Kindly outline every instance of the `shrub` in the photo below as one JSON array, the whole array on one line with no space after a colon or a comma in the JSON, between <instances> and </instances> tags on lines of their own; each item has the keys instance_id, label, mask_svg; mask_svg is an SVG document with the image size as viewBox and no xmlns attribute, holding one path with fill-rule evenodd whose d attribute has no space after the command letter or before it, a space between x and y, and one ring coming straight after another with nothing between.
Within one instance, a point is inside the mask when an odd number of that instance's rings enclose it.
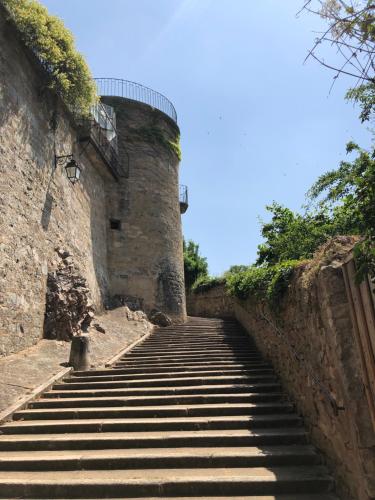
<instances>
[{"instance_id":1,"label":"shrub","mask_svg":"<svg viewBox=\"0 0 375 500\"><path fill-rule=\"evenodd\" d=\"M216 287L216 286L223 285L226 283L226 279L223 277L213 277L206 275L198 278L194 283L192 287L192 291L197 294L202 293Z\"/></svg>"},{"instance_id":2,"label":"shrub","mask_svg":"<svg viewBox=\"0 0 375 500\"><path fill-rule=\"evenodd\" d=\"M208 276L208 268L207 259L201 256L199 252L199 245L190 240L186 243L185 238L183 242L184 272L185 286L189 291L193 285L199 278Z\"/></svg>"},{"instance_id":3,"label":"shrub","mask_svg":"<svg viewBox=\"0 0 375 500\"><path fill-rule=\"evenodd\" d=\"M288 287L295 268L301 263L301 261L293 260L280 263L273 266L261 267L250 266L245 271L241 271L237 273L228 274L226 278L226 284L228 293L242 300L249 298L251 296L259 300L266 300L273 309L277 308L280 300L286 291Z\"/></svg>"},{"instance_id":4,"label":"shrub","mask_svg":"<svg viewBox=\"0 0 375 500\"><path fill-rule=\"evenodd\" d=\"M34 0L2 0L15 23L26 46L30 48L44 67L49 77L49 87L57 91L72 111L78 114L88 114L91 105L95 103L97 99L96 87L87 64L82 56L75 48L73 35L64 25L60 19L49 14L46 8Z\"/></svg>"}]
</instances>

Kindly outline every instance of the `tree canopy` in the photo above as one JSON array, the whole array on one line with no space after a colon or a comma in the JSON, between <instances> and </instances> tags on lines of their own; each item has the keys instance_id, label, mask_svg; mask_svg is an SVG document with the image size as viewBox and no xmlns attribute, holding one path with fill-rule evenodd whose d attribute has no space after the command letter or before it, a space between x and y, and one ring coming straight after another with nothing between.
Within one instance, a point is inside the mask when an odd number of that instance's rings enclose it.
<instances>
[{"instance_id":1,"label":"tree canopy","mask_svg":"<svg viewBox=\"0 0 375 500\"><path fill-rule=\"evenodd\" d=\"M207 259L201 256L199 252L199 245L190 240L186 243L184 239L183 244L184 268L185 284L186 288L191 289L195 282L200 278L204 277L208 275L208 268Z\"/></svg>"}]
</instances>

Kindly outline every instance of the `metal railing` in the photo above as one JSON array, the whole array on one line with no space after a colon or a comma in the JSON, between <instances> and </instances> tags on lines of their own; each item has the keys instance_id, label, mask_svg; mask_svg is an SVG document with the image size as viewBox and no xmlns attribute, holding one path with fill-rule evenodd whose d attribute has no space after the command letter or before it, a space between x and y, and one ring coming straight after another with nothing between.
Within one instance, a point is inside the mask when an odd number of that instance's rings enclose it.
<instances>
[{"instance_id":1,"label":"metal railing","mask_svg":"<svg viewBox=\"0 0 375 500\"><path fill-rule=\"evenodd\" d=\"M89 118L81 118L77 120L79 127L80 142L86 142L90 141L97 149L105 160L116 177L120 176L117 146L117 134L115 120L115 115L111 116L109 113L109 107L99 102L92 107Z\"/></svg>"},{"instance_id":2,"label":"metal railing","mask_svg":"<svg viewBox=\"0 0 375 500\"><path fill-rule=\"evenodd\" d=\"M188 200L188 187L185 185L180 185L179 194L180 211L183 215L187 210L189 205Z\"/></svg>"},{"instance_id":3,"label":"metal railing","mask_svg":"<svg viewBox=\"0 0 375 500\"><path fill-rule=\"evenodd\" d=\"M141 102L149 105L161 111L170 117L173 121L177 123L177 113L172 103L162 94L140 84L130 81L114 78L95 78L98 94L102 96L117 96Z\"/></svg>"}]
</instances>

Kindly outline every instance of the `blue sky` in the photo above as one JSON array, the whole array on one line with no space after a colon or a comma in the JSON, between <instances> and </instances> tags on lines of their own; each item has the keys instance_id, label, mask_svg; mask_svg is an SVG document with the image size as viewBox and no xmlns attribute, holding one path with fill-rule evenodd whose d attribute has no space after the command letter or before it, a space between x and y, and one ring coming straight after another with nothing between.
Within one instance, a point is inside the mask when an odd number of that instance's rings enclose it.
<instances>
[{"instance_id":1,"label":"blue sky","mask_svg":"<svg viewBox=\"0 0 375 500\"><path fill-rule=\"evenodd\" d=\"M366 147L370 141L370 134L357 118L358 110L344 100L345 91L353 82L349 79L339 79L329 94L333 74L313 61L303 64L305 56L322 24L318 18L306 14L295 17L304 0L42 0L50 12L59 16L74 33L78 49L83 53L95 77L115 77L136 81L163 93L174 103L178 114L182 146L181 183L189 185L190 208L183 218L184 236L199 243L202 255L207 257L211 274L220 274L233 264L249 264L255 260L257 245L261 242L259 218L267 218L264 206L275 200L297 210L304 203L306 190L322 172L335 167L345 156L345 143L353 139Z\"/></svg>"}]
</instances>

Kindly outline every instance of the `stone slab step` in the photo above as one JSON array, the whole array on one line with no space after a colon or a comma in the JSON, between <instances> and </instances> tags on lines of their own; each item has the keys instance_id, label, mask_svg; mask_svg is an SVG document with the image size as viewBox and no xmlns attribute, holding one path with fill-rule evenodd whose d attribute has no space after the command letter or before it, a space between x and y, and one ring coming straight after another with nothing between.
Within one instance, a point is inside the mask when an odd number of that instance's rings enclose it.
<instances>
[{"instance_id":1,"label":"stone slab step","mask_svg":"<svg viewBox=\"0 0 375 500\"><path fill-rule=\"evenodd\" d=\"M171 417L186 416L211 416L248 415L292 412L294 407L291 403L280 401L266 403L239 403L217 404L183 405L148 406L116 407L65 408L51 409L28 409L16 412L13 416L14 420L22 420L43 419L54 420L88 418L117 418L146 417L150 416L159 417L167 416Z\"/></svg>"},{"instance_id":2,"label":"stone slab step","mask_svg":"<svg viewBox=\"0 0 375 500\"><path fill-rule=\"evenodd\" d=\"M94 372L90 375L81 376L75 375L63 379L63 382L68 383L94 381L94 382L98 381L127 380L131 381L134 380L140 380L144 379L149 380L155 378L159 379L164 378L168 379L173 378L199 377L204 378L207 376L217 376L240 375L254 374L265 373L269 373L273 371L271 368L256 367L245 369L241 368L237 369L233 369L229 368L220 370L209 370L211 369L196 371L187 371L170 373L166 371L157 373L135 374L124 374L118 373L114 370L106 374L98 375Z\"/></svg>"},{"instance_id":3,"label":"stone slab step","mask_svg":"<svg viewBox=\"0 0 375 500\"><path fill-rule=\"evenodd\" d=\"M212 349L239 349L241 348L252 351L251 352L259 354L261 352L253 345L246 341L242 342L214 341L208 342L186 342L151 342L140 344L135 349L139 349L162 350L172 352L177 349L183 351L187 350L192 352L201 350Z\"/></svg>"},{"instance_id":4,"label":"stone slab step","mask_svg":"<svg viewBox=\"0 0 375 500\"><path fill-rule=\"evenodd\" d=\"M71 381L73 382L62 384L55 384L53 388L61 390L100 388L131 387L153 387L164 386L168 387L175 386L188 386L231 384L249 384L257 382L268 382L276 379L275 375L272 372L264 374L253 374L245 376L208 376L203 378L195 377L167 378L147 379L127 381L118 381L78 382Z\"/></svg>"},{"instance_id":5,"label":"stone slab step","mask_svg":"<svg viewBox=\"0 0 375 500\"><path fill-rule=\"evenodd\" d=\"M147 500L223 500L225 497L225 500L339 500L338 497L331 494L292 494L290 495L264 496L242 496L244 495L236 496L219 496L195 496L183 497L169 496L147 497ZM127 500L138 500L142 497L133 498L127 498ZM113 498L106 498L106 500L118 500L118 496L116 499L112 497ZM90 500L103 500L96 498L90 498ZM29 500L41 500L33 498ZM12 498L11 500L20 500ZM69 500L65 498L60 500Z\"/></svg>"},{"instance_id":6,"label":"stone slab step","mask_svg":"<svg viewBox=\"0 0 375 500\"><path fill-rule=\"evenodd\" d=\"M52 399L57 398L88 397L92 397L133 396L140 396L183 395L192 395L205 394L209 395L218 394L237 394L263 392L280 392L281 388L279 382L273 382L269 383L261 383L248 385L244 384L230 385L232 384L216 385L189 386L165 387L133 388L121 388L69 390L52 390L43 394L44 398ZM66 389L71 389L68 385Z\"/></svg>"},{"instance_id":7,"label":"stone slab step","mask_svg":"<svg viewBox=\"0 0 375 500\"><path fill-rule=\"evenodd\" d=\"M175 346L170 348L160 347L141 346L133 348L130 352L134 354L148 354L153 355L162 354L176 354L180 355L191 354L204 354L206 355L226 353L231 353L235 354L240 353L244 353L251 355L262 357L259 351L244 345L242 346L235 345L231 346L225 345L222 346L206 346L197 348L189 347L183 348Z\"/></svg>"},{"instance_id":8,"label":"stone slab step","mask_svg":"<svg viewBox=\"0 0 375 500\"><path fill-rule=\"evenodd\" d=\"M251 416L245 415L236 416L186 417L114 418L101 419L97 418L85 419L47 420L49 419L37 420L14 421L1 427L0 429L3 434L50 433L105 432L126 432L175 431L231 429L256 429L287 427L300 427L303 423L297 414L275 414L273 415L255 415Z\"/></svg>"},{"instance_id":9,"label":"stone slab step","mask_svg":"<svg viewBox=\"0 0 375 500\"><path fill-rule=\"evenodd\" d=\"M197 350L209 348L223 348L221 347L230 348L235 348L242 347L246 348L251 349L255 352L260 352L255 345L247 340L239 341L224 340L220 341L209 340L197 342L191 342L184 340L179 341L176 339L173 341L158 341L150 339L134 347L134 349L144 348L161 349L167 349L171 350L176 349L188 349Z\"/></svg>"},{"instance_id":10,"label":"stone slab step","mask_svg":"<svg viewBox=\"0 0 375 500\"><path fill-rule=\"evenodd\" d=\"M251 430L247 429L227 430L177 431L137 432L110 432L61 434L57 433L43 434L5 434L0 437L0 451L43 450L77 450L141 448L213 447L256 446L261 447L266 446L306 444L307 433L303 428L291 428L276 428Z\"/></svg>"},{"instance_id":11,"label":"stone slab step","mask_svg":"<svg viewBox=\"0 0 375 500\"><path fill-rule=\"evenodd\" d=\"M104 397L100 398L96 397L90 397L82 398L76 397L56 399L42 398L36 401L31 402L28 406L29 409L44 408L42 409L53 408L86 407L99 407L106 406L111 407L132 406L161 405L198 404L205 404L262 402L279 401L285 398L284 394L280 392L268 392L260 393L226 394L216 394L209 395L205 394L197 395L174 395L152 396L130 396Z\"/></svg>"},{"instance_id":12,"label":"stone slab step","mask_svg":"<svg viewBox=\"0 0 375 500\"><path fill-rule=\"evenodd\" d=\"M0 452L0 470L72 470L119 469L168 468L206 467L260 467L282 465L316 465L320 463L320 457L312 446L290 445L259 448L254 447L220 448L216 449L208 448L150 449L140 449L120 450L116 449L102 450L75 450L30 452Z\"/></svg>"},{"instance_id":13,"label":"stone slab step","mask_svg":"<svg viewBox=\"0 0 375 500\"><path fill-rule=\"evenodd\" d=\"M54 497L87 498L94 496L108 497L109 495L127 497L135 496L206 495L230 495L237 494L264 495L306 493L327 493L332 487L332 480L323 467L319 466L299 466L301 467L248 468L177 469L148 469L146 476L144 470L68 471L50 471L32 472L28 471L16 472L0 472L0 495L4 498L16 495L26 498L36 496L41 499Z\"/></svg>"},{"instance_id":14,"label":"stone slab step","mask_svg":"<svg viewBox=\"0 0 375 500\"><path fill-rule=\"evenodd\" d=\"M193 360L203 361L209 358L211 360L240 360L242 361L247 360L247 361L262 360L261 356L252 354L242 353L237 354L232 352L222 353L216 353L208 356L206 353L201 353L181 354L170 352L172 353L156 354L138 354L131 351L127 353L120 359L125 360L129 359L138 361L161 360L161 361L166 360L180 361L182 362L186 361Z\"/></svg>"},{"instance_id":15,"label":"stone slab step","mask_svg":"<svg viewBox=\"0 0 375 500\"><path fill-rule=\"evenodd\" d=\"M188 361L183 363L171 360L167 361L138 362L133 360L120 360L110 369L125 368L147 369L152 368L164 368L168 369L174 367L181 368L185 366L194 367L209 367L213 365L220 365L229 367L234 365L247 366L256 366L265 362L264 361L238 360L212 360L209 358L205 360ZM272 366L268 363L265 363L269 366Z\"/></svg>"},{"instance_id":16,"label":"stone slab step","mask_svg":"<svg viewBox=\"0 0 375 500\"><path fill-rule=\"evenodd\" d=\"M146 367L140 368L134 367L124 368L110 367L112 368L84 371L76 371L72 373L72 377L92 376L118 374L133 374L161 373L165 372L170 373L178 373L187 371L190 372L209 370L241 369L258 368L271 368L270 364L264 362L250 363L246 365L229 363L231 364L211 364L189 365L166 367Z\"/></svg>"}]
</instances>

